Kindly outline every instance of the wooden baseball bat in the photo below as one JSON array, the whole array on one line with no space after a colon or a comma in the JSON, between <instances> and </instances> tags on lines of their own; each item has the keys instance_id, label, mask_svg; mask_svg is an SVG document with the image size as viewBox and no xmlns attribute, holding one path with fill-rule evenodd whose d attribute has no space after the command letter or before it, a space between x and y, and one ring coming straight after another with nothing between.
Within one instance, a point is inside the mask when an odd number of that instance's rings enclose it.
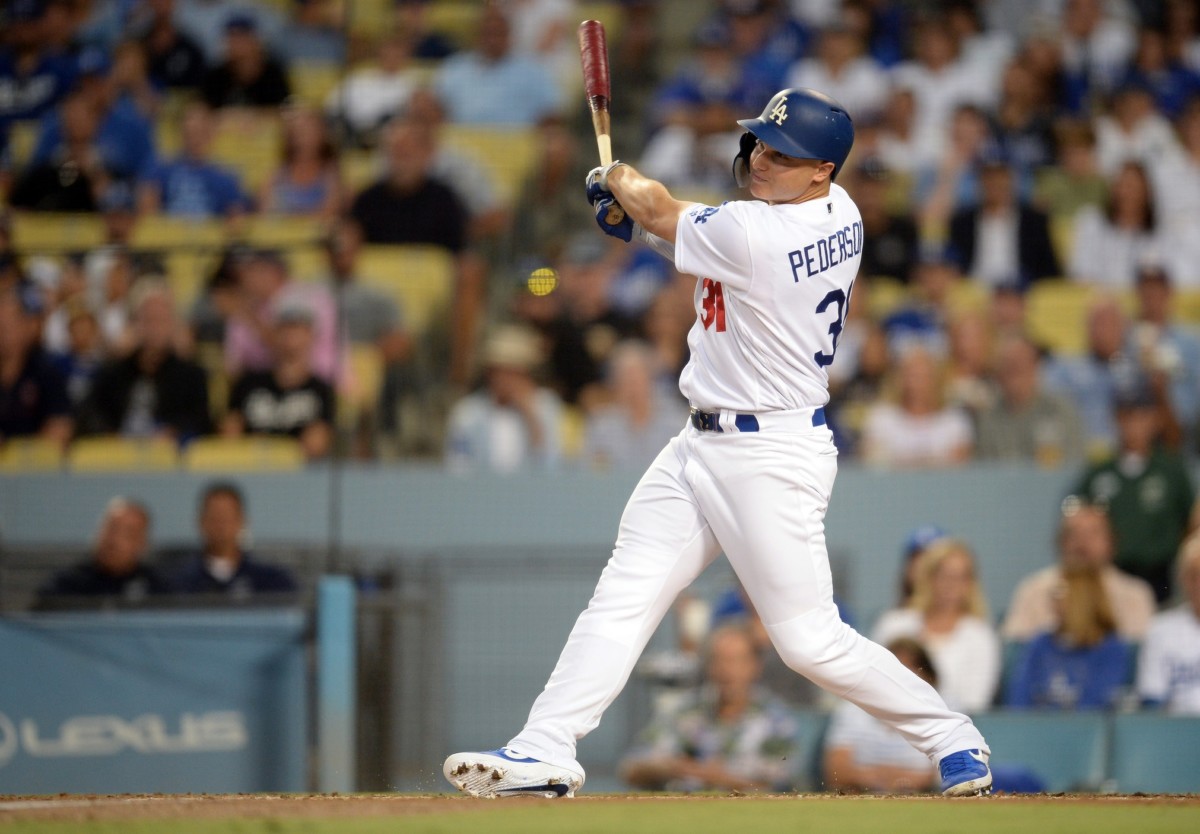
<instances>
[{"instance_id":1,"label":"wooden baseball bat","mask_svg":"<svg viewBox=\"0 0 1200 834\"><path fill-rule=\"evenodd\" d=\"M611 143L610 112L610 72L604 25L598 20L585 20L578 27L578 36L586 100L590 110L598 147L601 166L608 166L613 160ZM610 226L620 223L624 217L624 209L615 203L606 211L605 220Z\"/></svg>"}]
</instances>

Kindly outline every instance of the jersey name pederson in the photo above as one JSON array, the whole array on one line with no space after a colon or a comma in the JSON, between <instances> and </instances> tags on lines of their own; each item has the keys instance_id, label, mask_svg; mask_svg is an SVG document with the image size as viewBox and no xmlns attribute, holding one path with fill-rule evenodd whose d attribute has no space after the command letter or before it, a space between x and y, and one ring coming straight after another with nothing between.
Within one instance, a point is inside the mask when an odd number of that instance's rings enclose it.
<instances>
[{"instance_id":1,"label":"jersey name pederson","mask_svg":"<svg viewBox=\"0 0 1200 834\"><path fill-rule=\"evenodd\" d=\"M789 252L788 255L795 283L800 281L802 269L807 277L812 277L821 273L849 258L860 254L862 250L863 231L861 222L857 222L802 248Z\"/></svg>"}]
</instances>

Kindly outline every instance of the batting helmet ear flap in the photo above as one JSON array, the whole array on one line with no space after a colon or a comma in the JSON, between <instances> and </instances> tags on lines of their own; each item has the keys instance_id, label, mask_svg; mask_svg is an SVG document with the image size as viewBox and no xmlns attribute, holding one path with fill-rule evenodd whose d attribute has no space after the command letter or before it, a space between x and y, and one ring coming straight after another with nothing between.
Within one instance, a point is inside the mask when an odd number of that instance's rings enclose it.
<instances>
[{"instance_id":1,"label":"batting helmet ear flap","mask_svg":"<svg viewBox=\"0 0 1200 834\"><path fill-rule=\"evenodd\" d=\"M740 188L748 187L750 180L749 163L751 154L758 143L757 137L752 132L746 132L741 136L739 151L733 162L733 175L736 183Z\"/></svg>"}]
</instances>

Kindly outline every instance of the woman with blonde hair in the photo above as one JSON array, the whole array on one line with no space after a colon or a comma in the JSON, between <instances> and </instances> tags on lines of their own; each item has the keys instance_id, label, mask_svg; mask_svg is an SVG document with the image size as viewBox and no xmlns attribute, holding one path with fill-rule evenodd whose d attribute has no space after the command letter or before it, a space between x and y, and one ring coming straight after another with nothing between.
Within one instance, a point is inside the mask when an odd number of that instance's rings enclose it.
<instances>
[{"instance_id":1,"label":"woman with blonde hair","mask_svg":"<svg viewBox=\"0 0 1200 834\"><path fill-rule=\"evenodd\" d=\"M1025 648L1007 690L1006 704L1011 707L1056 709L1105 708L1113 707L1130 682L1132 671L1132 649L1116 635L1116 618L1097 569L1085 568L1066 571L1054 597L1059 620L1055 629L1035 637Z\"/></svg>"},{"instance_id":2,"label":"woman with blonde hair","mask_svg":"<svg viewBox=\"0 0 1200 834\"><path fill-rule=\"evenodd\" d=\"M960 408L946 406L943 395L943 370L938 359L922 347L907 347L898 359L891 382L894 395L890 400L874 404L865 415L862 438L863 458L870 463L899 467L947 467L964 463L969 459L973 445L973 432L969 418Z\"/></svg>"},{"instance_id":3,"label":"woman with blonde hair","mask_svg":"<svg viewBox=\"0 0 1200 834\"><path fill-rule=\"evenodd\" d=\"M907 606L885 612L876 625L871 639L884 645L902 637L919 640L926 648L940 672L940 692L954 708L970 713L984 710L991 705L1001 672L1001 652L999 638L989 619L986 603L978 578L974 555L965 541L944 537L930 545L917 559L913 594Z\"/></svg>"}]
</instances>

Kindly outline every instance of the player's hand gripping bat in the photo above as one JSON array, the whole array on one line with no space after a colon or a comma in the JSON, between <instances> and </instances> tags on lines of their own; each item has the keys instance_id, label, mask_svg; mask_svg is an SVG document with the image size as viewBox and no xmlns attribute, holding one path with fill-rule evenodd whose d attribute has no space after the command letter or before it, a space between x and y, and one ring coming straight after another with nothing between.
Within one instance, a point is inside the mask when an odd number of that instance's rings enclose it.
<instances>
[{"instance_id":1,"label":"player's hand gripping bat","mask_svg":"<svg viewBox=\"0 0 1200 834\"><path fill-rule=\"evenodd\" d=\"M586 98L591 114L598 147L601 166L607 166L613 162L610 132L610 72L604 25L598 20L587 20L580 24L578 31L582 70ZM614 202L605 216L605 221L611 225L618 225L624 217L624 209Z\"/></svg>"}]
</instances>

